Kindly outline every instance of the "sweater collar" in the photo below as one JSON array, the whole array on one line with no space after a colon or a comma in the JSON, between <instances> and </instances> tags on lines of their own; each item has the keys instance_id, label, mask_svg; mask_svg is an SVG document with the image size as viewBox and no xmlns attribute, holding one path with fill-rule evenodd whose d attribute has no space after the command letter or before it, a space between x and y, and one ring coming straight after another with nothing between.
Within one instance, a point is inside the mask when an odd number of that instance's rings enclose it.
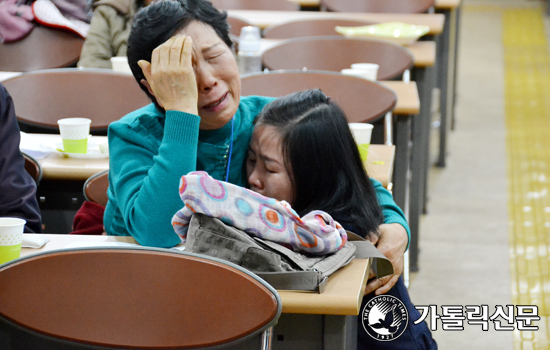
<instances>
[{"instance_id":1,"label":"sweater collar","mask_svg":"<svg viewBox=\"0 0 550 350\"><path fill-rule=\"evenodd\" d=\"M199 130L199 139L200 141L212 144L220 144L225 142L229 139L231 132L231 120L225 125L221 129L211 130ZM233 117L236 118L236 115Z\"/></svg>"}]
</instances>

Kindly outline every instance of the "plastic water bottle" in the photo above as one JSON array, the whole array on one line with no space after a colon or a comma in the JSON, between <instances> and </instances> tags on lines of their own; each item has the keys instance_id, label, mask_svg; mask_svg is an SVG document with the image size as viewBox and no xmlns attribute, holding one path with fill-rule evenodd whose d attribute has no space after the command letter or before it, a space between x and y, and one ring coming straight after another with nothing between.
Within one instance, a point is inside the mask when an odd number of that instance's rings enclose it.
<instances>
[{"instance_id":1,"label":"plastic water bottle","mask_svg":"<svg viewBox=\"0 0 550 350\"><path fill-rule=\"evenodd\" d=\"M262 62L260 50L260 31L258 27L252 26L246 26L241 29L239 40L237 58L239 71L241 75L251 73L262 72Z\"/></svg>"}]
</instances>

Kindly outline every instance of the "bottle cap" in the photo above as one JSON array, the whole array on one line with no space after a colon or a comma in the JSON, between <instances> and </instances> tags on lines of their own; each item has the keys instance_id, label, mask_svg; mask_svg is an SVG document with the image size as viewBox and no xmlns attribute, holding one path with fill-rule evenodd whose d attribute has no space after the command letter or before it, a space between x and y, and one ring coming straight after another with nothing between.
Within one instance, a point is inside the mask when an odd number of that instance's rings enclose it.
<instances>
[{"instance_id":1,"label":"bottle cap","mask_svg":"<svg viewBox=\"0 0 550 350\"><path fill-rule=\"evenodd\" d=\"M243 51L254 52L260 51L260 40L261 40L259 28L254 26L246 26L241 29L239 40L239 51Z\"/></svg>"}]
</instances>

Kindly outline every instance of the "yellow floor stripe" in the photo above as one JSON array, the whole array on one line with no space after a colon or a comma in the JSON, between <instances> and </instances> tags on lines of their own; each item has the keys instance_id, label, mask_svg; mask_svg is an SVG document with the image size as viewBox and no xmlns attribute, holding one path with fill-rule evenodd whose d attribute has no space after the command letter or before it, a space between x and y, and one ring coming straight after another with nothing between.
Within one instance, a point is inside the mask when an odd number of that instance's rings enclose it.
<instances>
[{"instance_id":1,"label":"yellow floor stripe","mask_svg":"<svg viewBox=\"0 0 550 350\"><path fill-rule=\"evenodd\" d=\"M542 9L506 9L502 11L503 42L505 69L505 98L508 187L508 206L510 222L510 258L512 285L512 303L516 305L538 305L541 321L537 323L540 331L514 331L514 344L516 350L541 349L549 349L550 291L550 257L549 253L550 235L550 189L548 185L550 180L550 59L547 39L545 34Z\"/></svg>"}]
</instances>

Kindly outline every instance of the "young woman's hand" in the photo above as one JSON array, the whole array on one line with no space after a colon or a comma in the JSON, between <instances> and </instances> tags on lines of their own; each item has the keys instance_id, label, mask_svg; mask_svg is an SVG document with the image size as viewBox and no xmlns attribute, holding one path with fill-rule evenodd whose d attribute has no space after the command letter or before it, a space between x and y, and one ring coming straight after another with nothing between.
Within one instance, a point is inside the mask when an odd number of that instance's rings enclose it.
<instances>
[{"instance_id":1,"label":"young woman's hand","mask_svg":"<svg viewBox=\"0 0 550 350\"><path fill-rule=\"evenodd\" d=\"M144 74L152 92L160 106L167 110L172 110L181 111L193 114L198 114L197 106L198 100L197 84L192 64L192 41L191 37L183 35L175 35L154 50L152 54L151 63L141 60L138 63Z\"/></svg>"},{"instance_id":2,"label":"young woman's hand","mask_svg":"<svg viewBox=\"0 0 550 350\"><path fill-rule=\"evenodd\" d=\"M368 294L374 291L376 295L387 293L395 284L403 271L404 255L408 242L408 236L404 227L399 224L396 223L392 224L383 224L379 226L379 238L376 247L391 261L395 274L372 280L368 283L365 290L365 294Z\"/></svg>"}]
</instances>

